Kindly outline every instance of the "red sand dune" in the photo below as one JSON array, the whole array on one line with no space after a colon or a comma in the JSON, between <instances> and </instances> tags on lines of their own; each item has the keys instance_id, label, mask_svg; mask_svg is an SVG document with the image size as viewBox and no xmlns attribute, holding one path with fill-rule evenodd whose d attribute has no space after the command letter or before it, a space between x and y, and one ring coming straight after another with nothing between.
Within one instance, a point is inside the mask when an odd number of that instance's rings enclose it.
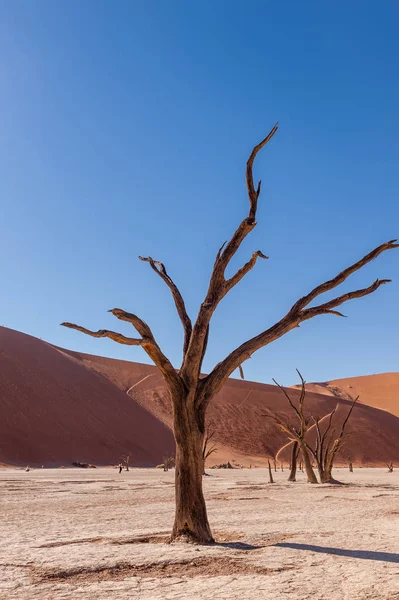
<instances>
[{"instance_id":1,"label":"red sand dune","mask_svg":"<svg viewBox=\"0 0 399 600\"><path fill-rule=\"evenodd\" d=\"M74 460L96 464L116 464L122 455L131 451L136 465L148 466L161 463L163 452L174 453L174 441L171 431L150 413L135 402L103 376L88 368L80 361L52 346L33 337L0 327L0 462L8 464L23 464L53 466L61 465L70 466Z\"/></svg>"},{"instance_id":2,"label":"red sand dune","mask_svg":"<svg viewBox=\"0 0 399 600\"><path fill-rule=\"evenodd\" d=\"M209 459L209 465L233 459L244 464L264 465L266 456L276 453L286 442L286 435L280 432L263 416L267 408L282 415L291 415L287 402L281 391L272 385L230 379L211 404L208 417L212 428L216 431L215 440L219 450ZM342 449L340 460L344 462L349 454L358 463L371 465L384 464L390 460L398 461L399 455L399 418L368 406L360 405L354 408L353 422L348 424L347 431L351 433ZM74 353L70 353L87 365L106 376L138 402L149 410L170 427L172 423L172 412L170 402L164 388L163 381L156 368L152 366ZM334 423L339 425L350 405L350 401L313 393L309 390L307 394L306 403L309 413L320 417L331 412L338 401L340 405ZM298 391L290 390L291 395L298 395ZM281 457L288 458L289 452L285 452Z\"/></svg>"},{"instance_id":3,"label":"red sand dune","mask_svg":"<svg viewBox=\"0 0 399 600\"><path fill-rule=\"evenodd\" d=\"M359 401L364 404L387 411L399 417L399 373L386 373L382 374L365 376L334 380L323 383L315 383L307 384L307 388L317 393L327 394L341 398L353 399L359 396Z\"/></svg>"},{"instance_id":4,"label":"red sand dune","mask_svg":"<svg viewBox=\"0 0 399 600\"><path fill-rule=\"evenodd\" d=\"M30 336L0 327L0 408L2 416L0 423L0 461L7 464L56 465L70 465L73 460L102 464L116 463L123 452L131 451L133 465L154 465L161 462L163 453L173 453L174 445L171 430L171 405L161 377L155 367L147 365L81 354L57 348ZM246 465L265 465L265 457L276 453L286 443L286 437L262 416L267 408L282 415L290 415L284 395L274 386L231 379L210 405L209 422L216 432L215 441L218 449L208 464L234 459ZM347 428L354 433L347 440L342 452L341 461L349 454L358 463L366 465L384 464L390 460L399 463L399 419L385 411L378 410L369 406L359 405L355 409L352 422ZM337 402L337 397L309 392L307 398L308 411L320 417L331 411ZM341 419L350 403L338 398L340 405L338 415ZM294 396L299 391L290 390Z\"/></svg>"}]
</instances>

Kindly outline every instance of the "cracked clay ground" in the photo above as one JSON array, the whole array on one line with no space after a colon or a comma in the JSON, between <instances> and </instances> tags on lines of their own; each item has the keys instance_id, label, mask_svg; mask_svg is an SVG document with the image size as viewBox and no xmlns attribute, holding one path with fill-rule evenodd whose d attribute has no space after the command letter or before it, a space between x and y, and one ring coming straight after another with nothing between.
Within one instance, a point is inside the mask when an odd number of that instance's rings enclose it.
<instances>
[{"instance_id":1,"label":"cracked clay ground","mask_svg":"<svg viewBox=\"0 0 399 600\"><path fill-rule=\"evenodd\" d=\"M204 480L210 522L217 542L213 548L166 544L173 519L174 471L166 473L153 469L134 469L119 475L115 469L78 470L66 469L23 470L0 469L0 508L2 528L0 542L0 598L7 600L115 600L136 598L142 600L224 599L229 600L291 599L296 600L399 600L399 471L388 474L385 469L336 470L335 475L349 486L307 485L301 472L295 485L286 483L288 472L276 473L276 484L268 485L266 469L212 471Z\"/></svg>"}]
</instances>

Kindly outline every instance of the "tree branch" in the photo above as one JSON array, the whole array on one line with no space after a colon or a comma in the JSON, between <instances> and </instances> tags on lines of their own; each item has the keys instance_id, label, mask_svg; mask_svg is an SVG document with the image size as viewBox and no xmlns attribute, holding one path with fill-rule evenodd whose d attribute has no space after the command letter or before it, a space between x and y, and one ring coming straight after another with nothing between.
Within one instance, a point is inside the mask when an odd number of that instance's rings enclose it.
<instances>
[{"instance_id":1,"label":"tree branch","mask_svg":"<svg viewBox=\"0 0 399 600\"><path fill-rule=\"evenodd\" d=\"M234 276L233 276L225 282L226 293L232 289L236 285L240 282L243 277L254 267L258 258L267 259L269 258L259 250L253 253L251 259L246 263L238 270Z\"/></svg>"},{"instance_id":2,"label":"tree branch","mask_svg":"<svg viewBox=\"0 0 399 600\"><path fill-rule=\"evenodd\" d=\"M343 317L345 316L341 313L332 309L350 300L360 298L370 294L377 290L382 285L383 285L392 281L388 279L382 280L377 279L373 284L366 288L347 293L321 305L304 310L301 311L302 317L301 321L307 320L321 314L331 314Z\"/></svg>"},{"instance_id":3,"label":"tree branch","mask_svg":"<svg viewBox=\"0 0 399 600\"><path fill-rule=\"evenodd\" d=\"M137 346L141 346L144 341L142 338L137 339L133 338L129 338L119 333L112 331L108 330L104 330L92 331L85 328L81 326L67 322L64 322L60 324L62 326L79 331L93 337L100 338L109 338L118 343L126 345Z\"/></svg>"},{"instance_id":4,"label":"tree branch","mask_svg":"<svg viewBox=\"0 0 399 600\"><path fill-rule=\"evenodd\" d=\"M136 315L116 308L109 311L119 319L131 323L141 336L141 339L128 338L116 332L105 330L101 330L94 332L83 327L70 323L64 322L62 325L69 328L77 330L93 337L107 337L121 344L141 346L159 369L168 385L170 389L182 393L184 388L182 380L167 357L165 356L156 342L150 327L141 319Z\"/></svg>"},{"instance_id":5,"label":"tree branch","mask_svg":"<svg viewBox=\"0 0 399 600\"><path fill-rule=\"evenodd\" d=\"M154 260L150 257L145 257L139 256L140 261L148 262L155 273L157 273L166 284L171 291L178 314L183 326L184 332L184 338L183 351L184 355L187 350L192 331L192 323L187 313L183 298L178 288L168 274L163 263Z\"/></svg>"},{"instance_id":6,"label":"tree branch","mask_svg":"<svg viewBox=\"0 0 399 600\"><path fill-rule=\"evenodd\" d=\"M272 139L278 128L276 124L265 138L253 149L247 162L246 179L250 208L248 216L241 222L229 241L224 243L217 253L206 297L200 308L199 313L193 328L189 344L183 362L181 373L183 380L189 385L198 378L200 371L204 354L203 349L211 318L218 305L223 298L253 267L258 257L266 257L259 251L254 253L251 259L229 280L225 280L225 271L229 263L241 245L246 236L251 232L256 225L256 210L261 187L260 181L255 191L252 171L254 161L259 151Z\"/></svg>"},{"instance_id":7,"label":"tree branch","mask_svg":"<svg viewBox=\"0 0 399 600\"><path fill-rule=\"evenodd\" d=\"M249 158L247 162L246 173L246 179L248 195L250 203L250 208L249 217L255 220L257 209L257 203L260 193L261 185L261 181L259 181L256 191L255 189L253 179L253 167L254 161L258 153L272 138L278 130L278 122L275 125L266 137L258 144L254 147Z\"/></svg>"},{"instance_id":8,"label":"tree branch","mask_svg":"<svg viewBox=\"0 0 399 600\"><path fill-rule=\"evenodd\" d=\"M291 310L294 312L301 310L307 306L318 296L339 286L352 274L359 270L377 257L386 250L397 248L399 247L396 239L383 243L352 265L340 272L337 276L330 280L321 284L313 289L310 293L298 300Z\"/></svg>"},{"instance_id":9,"label":"tree branch","mask_svg":"<svg viewBox=\"0 0 399 600\"><path fill-rule=\"evenodd\" d=\"M379 246L356 263L344 270L331 280L316 287L308 294L296 302L289 311L280 321L260 334L243 343L218 364L208 376L201 381L202 390L202 402L207 403L221 388L226 380L240 364L252 355L256 351L278 339L303 322L321 314L343 315L333 309L347 301L369 295L375 291L382 285L389 282L389 280L377 280L367 288L347 293L318 306L305 309L307 305L319 295L336 287L346 280L349 276L371 261L384 251L399 247L395 239Z\"/></svg>"}]
</instances>

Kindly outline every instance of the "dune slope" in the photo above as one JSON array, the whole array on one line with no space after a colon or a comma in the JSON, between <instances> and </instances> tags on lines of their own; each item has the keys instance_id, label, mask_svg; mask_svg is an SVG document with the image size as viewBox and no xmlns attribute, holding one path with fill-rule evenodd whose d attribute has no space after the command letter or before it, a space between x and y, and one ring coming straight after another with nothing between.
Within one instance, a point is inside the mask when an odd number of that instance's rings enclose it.
<instances>
[{"instance_id":1,"label":"dune slope","mask_svg":"<svg viewBox=\"0 0 399 600\"><path fill-rule=\"evenodd\" d=\"M153 466L161 462L164 454L174 454L171 403L158 370L152 366L82 354L57 348L31 336L5 328L0 328L0 463L55 466L62 465L68 466L75 460L102 465L115 464L124 453L132 452L132 465ZM274 456L287 440L264 415L267 409L289 418L291 413L284 395L275 386L230 379L211 404L208 415L209 427L215 430L215 442L219 451L212 455L209 464L234 460L245 465L264 465L266 456ZM348 431L352 433L347 439L340 456L341 463L350 455L356 463L370 466L384 464L389 461L399 462L399 418L386 411L360 404L355 409ZM322 394L309 391L306 402L309 414L321 417L331 411L338 401L340 405L336 422L343 418L350 404L346 398L337 397L331 391ZM295 396L299 391L292 388L291 393Z\"/></svg>"},{"instance_id":2,"label":"dune slope","mask_svg":"<svg viewBox=\"0 0 399 600\"><path fill-rule=\"evenodd\" d=\"M59 465L70 466L73 461L107 465L119 462L121 455L131 451L136 465L149 466L161 463L163 452L174 452L174 441L171 431L148 411L130 398L106 378L88 367L81 361L34 337L1 327L0 336L0 462L8 464L22 464L54 466Z\"/></svg>"}]
</instances>

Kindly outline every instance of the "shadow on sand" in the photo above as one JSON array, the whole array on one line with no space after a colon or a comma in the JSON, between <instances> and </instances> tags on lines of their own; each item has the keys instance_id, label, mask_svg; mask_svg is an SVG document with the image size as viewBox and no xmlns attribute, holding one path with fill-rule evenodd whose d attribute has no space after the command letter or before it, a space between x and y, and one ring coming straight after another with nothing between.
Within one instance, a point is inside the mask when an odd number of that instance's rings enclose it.
<instances>
[{"instance_id":1,"label":"shadow on sand","mask_svg":"<svg viewBox=\"0 0 399 600\"><path fill-rule=\"evenodd\" d=\"M216 542L216 544L215 545L227 548L231 548L231 549L247 551L251 550L255 550L263 548L263 546L258 546L250 544L243 542Z\"/></svg>"},{"instance_id":2,"label":"shadow on sand","mask_svg":"<svg viewBox=\"0 0 399 600\"><path fill-rule=\"evenodd\" d=\"M273 544L277 547L288 548L300 550L306 550L315 552L361 559L368 560L373 560L386 562L399 563L399 554L393 553L369 551L357 550L349 550L338 548L320 546L285 542Z\"/></svg>"}]
</instances>

